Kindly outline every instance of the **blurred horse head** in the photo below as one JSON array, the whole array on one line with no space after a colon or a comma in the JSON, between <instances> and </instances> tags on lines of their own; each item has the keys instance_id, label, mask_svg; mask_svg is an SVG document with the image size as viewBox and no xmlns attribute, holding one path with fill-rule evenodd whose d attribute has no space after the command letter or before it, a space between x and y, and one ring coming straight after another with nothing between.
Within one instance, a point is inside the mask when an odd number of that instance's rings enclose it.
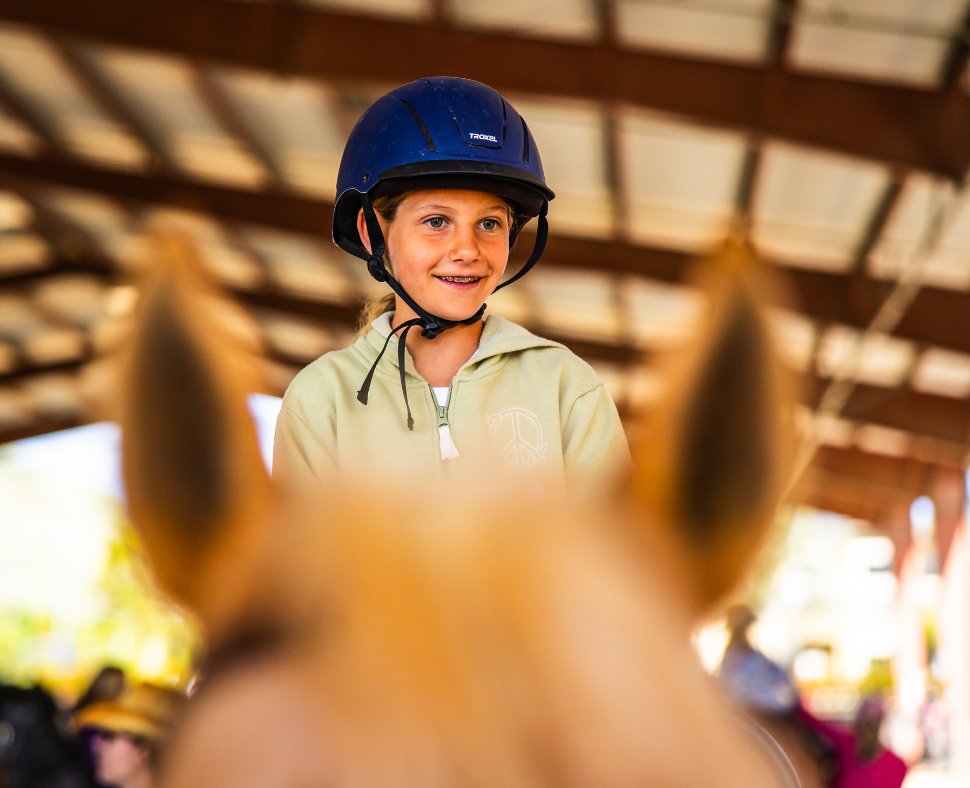
<instances>
[{"instance_id":1,"label":"blurred horse head","mask_svg":"<svg viewBox=\"0 0 970 788\"><path fill-rule=\"evenodd\" d=\"M199 615L216 659L177 740L168 772L169 785L250 785L501 786L779 785L779 774L693 658L689 634L699 615L735 587L771 524L786 460L783 424L788 406L763 317L751 250L735 244L705 265L717 275L706 285L708 318L688 351L678 352L663 403L640 421L637 471L591 507L534 498L510 484L499 497L484 477L481 491L431 488L412 478L326 485L313 501L282 496L264 471L245 398L258 384L251 355L234 339L220 301L188 242L162 237L153 279L144 286L123 369L121 424L129 512L144 541L161 587Z\"/></svg>"}]
</instances>

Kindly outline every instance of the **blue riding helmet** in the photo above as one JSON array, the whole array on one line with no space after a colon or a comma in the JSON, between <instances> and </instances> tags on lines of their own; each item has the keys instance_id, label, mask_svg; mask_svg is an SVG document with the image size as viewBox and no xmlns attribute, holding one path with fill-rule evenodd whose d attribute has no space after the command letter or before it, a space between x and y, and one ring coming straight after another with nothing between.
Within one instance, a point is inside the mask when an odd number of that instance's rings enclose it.
<instances>
[{"instance_id":1,"label":"blue riding helmet","mask_svg":"<svg viewBox=\"0 0 970 788\"><path fill-rule=\"evenodd\" d=\"M424 337L433 338L453 326L473 324L483 318L485 303L475 314L457 322L434 315L416 303L384 265L385 241L371 200L417 189L442 188L470 189L492 193L508 201L516 218L510 237L510 246L522 225L538 216L536 239L532 253L517 273L495 288L507 286L528 272L543 252L548 230L546 215L553 192L546 186L541 161L533 138L524 120L497 91L481 83L456 77L435 77L417 80L391 91L368 108L357 122L347 141L339 169L333 223L333 240L339 247L367 262L369 272L376 280L384 282L419 316L394 326L356 396L366 406L373 373L392 336L401 331L398 347L398 364L409 429L414 429L404 376L406 336L412 328L419 327ZM360 238L356 220L362 208L372 249L368 251Z\"/></svg>"},{"instance_id":2,"label":"blue riding helmet","mask_svg":"<svg viewBox=\"0 0 970 788\"><path fill-rule=\"evenodd\" d=\"M367 261L371 256L362 245L356 226L358 212L366 200L420 188L470 188L496 194L511 202L519 226L542 213L554 195L545 182L540 156L527 125L515 109L494 89L473 80L451 77L436 77L417 80L395 89L376 101L358 120L345 146L337 179L337 198L334 210L333 239L338 246Z\"/></svg>"}]
</instances>

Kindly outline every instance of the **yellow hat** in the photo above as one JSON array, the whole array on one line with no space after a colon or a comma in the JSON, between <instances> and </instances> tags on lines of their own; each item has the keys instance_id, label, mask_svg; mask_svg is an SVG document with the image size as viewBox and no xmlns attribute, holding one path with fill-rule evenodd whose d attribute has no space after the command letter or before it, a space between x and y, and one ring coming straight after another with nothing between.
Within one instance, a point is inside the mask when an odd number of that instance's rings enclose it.
<instances>
[{"instance_id":1,"label":"yellow hat","mask_svg":"<svg viewBox=\"0 0 970 788\"><path fill-rule=\"evenodd\" d=\"M139 737L154 742L166 737L185 698L183 694L173 689L154 684L144 683L127 687L117 699L96 702L82 709L75 718L78 728L91 727Z\"/></svg>"}]
</instances>

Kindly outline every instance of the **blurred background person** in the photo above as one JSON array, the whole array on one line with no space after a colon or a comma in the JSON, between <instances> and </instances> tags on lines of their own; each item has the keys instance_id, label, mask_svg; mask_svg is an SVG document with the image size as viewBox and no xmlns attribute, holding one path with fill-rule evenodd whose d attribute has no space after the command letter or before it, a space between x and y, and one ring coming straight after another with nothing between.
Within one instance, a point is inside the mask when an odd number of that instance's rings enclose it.
<instances>
[{"instance_id":1,"label":"blurred background person","mask_svg":"<svg viewBox=\"0 0 970 788\"><path fill-rule=\"evenodd\" d=\"M758 619L756 613L746 605L732 605L724 615L729 638L717 675L723 686L756 727L758 734L781 749L796 773L802 788L821 788L834 785L833 780L838 771L837 752L829 739L807 725L801 717L804 712L798 690L788 671L759 650L752 641L751 632Z\"/></svg>"},{"instance_id":2,"label":"blurred background person","mask_svg":"<svg viewBox=\"0 0 970 788\"><path fill-rule=\"evenodd\" d=\"M754 611L743 605L735 605L728 609L725 617L730 636L718 673L722 684L755 724L782 749L797 773L802 786L825 786L829 788L900 788L907 773L907 765L901 758L882 744L881 733L885 712L884 700L878 695L868 696L858 707L851 726L836 724L809 711L788 671L760 651L751 641L751 629L758 620Z\"/></svg>"},{"instance_id":3,"label":"blurred background person","mask_svg":"<svg viewBox=\"0 0 970 788\"><path fill-rule=\"evenodd\" d=\"M756 614L748 606L734 605L727 611L726 622L729 632L729 639L719 670L719 677L733 698L747 708L753 708L771 713L788 713L797 705L799 698L797 689L786 670L766 656L751 643L750 630L757 620Z\"/></svg>"},{"instance_id":4,"label":"blurred background person","mask_svg":"<svg viewBox=\"0 0 970 788\"><path fill-rule=\"evenodd\" d=\"M861 702L854 718L853 727L855 738L855 758L852 762L852 779L844 779L844 785L854 788L895 788L903 784L907 771L907 764L894 752L883 745L881 736L886 710L884 698L875 694L867 697Z\"/></svg>"},{"instance_id":5,"label":"blurred background person","mask_svg":"<svg viewBox=\"0 0 970 788\"><path fill-rule=\"evenodd\" d=\"M65 722L64 710L59 707L53 695L41 685L23 687L0 683L0 787L5 788L90 788L93 784L85 768L84 759Z\"/></svg>"},{"instance_id":6,"label":"blurred background person","mask_svg":"<svg viewBox=\"0 0 970 788\"><path fill-rule=\"evenodd\" d=\"M94 676L75 702L71 710L75 720L83 709L95 703L117 699L124 690L126 685L126 677L122 668L114 665L105 665ZM79 731L77 735L79 745L85 759L89 772L93 775L95 767L95 730L91 728L86 728Z\"/></svg>"},{"instance_id":7,"label":"blurred background person","mask_svg":"<svg viewBox=\"0 0 970 788\"><path fill-rule=\"evenodd\" d=\"M96 779L104 785L116 788L150 788L154 787L162 750L184 700L184 695L176 690L146 683L129 686L116 698L92 703L83 708L77 718L77 728L93 737L94 770Z\"/></svg>"},{"instance_id":8,"label":"blurred background person","mask_svg":"<svg viewBox=\"0 0 970 788\"><path fill-rule=\"evenodd\" d=\"M126 684L126 677L124 672L120 667L112 665L106 665L98 671L86 688L80 695L74 705L73 710L75 714L79 712L84 708L96 702L116 699L124 691Z\"/></svg>"}]
</instances>

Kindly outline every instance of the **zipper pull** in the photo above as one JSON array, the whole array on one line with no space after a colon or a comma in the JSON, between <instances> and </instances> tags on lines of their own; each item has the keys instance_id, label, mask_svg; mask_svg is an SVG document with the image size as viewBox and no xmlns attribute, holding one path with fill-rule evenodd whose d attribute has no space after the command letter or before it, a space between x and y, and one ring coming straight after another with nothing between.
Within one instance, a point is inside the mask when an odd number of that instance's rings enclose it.
<instances>
[{"instance_id":1,"label":"zipper pull","mask_svg":"<svg viewBox=\"0 0 970 788\"><path fill-rule=\"evenodd\" d=\"M447 420L447 405L438 405L437 410L440 454L443 461L456 459L460 456L457 448L454 443Z\"/></svg>"},{"instance_id":2,"label":"zipper pull","mask_svg":"<svg viewBox=\"0 0 970 788\"><path fill-rule=\"evenodd\" d=\"M459 458L459 452L453 441L449 426L446 422L438 425L439 439L439 446L442 460L451 460Z\"/></svg>"},{"instance_id":3,"label":"zipper pull","mask_svg":"<svg viewBox=\"0 0 970 788\"><path fill-rule=\"evenodd\" d=\"M448 388L448 397L445 404L437 404L437 414L439 438L439 448L442 461L457 459L460 456L457 448L454 443L450 430L447 418L447 409L451 394L451 387Z\"/></svg>"}]
</instances>

